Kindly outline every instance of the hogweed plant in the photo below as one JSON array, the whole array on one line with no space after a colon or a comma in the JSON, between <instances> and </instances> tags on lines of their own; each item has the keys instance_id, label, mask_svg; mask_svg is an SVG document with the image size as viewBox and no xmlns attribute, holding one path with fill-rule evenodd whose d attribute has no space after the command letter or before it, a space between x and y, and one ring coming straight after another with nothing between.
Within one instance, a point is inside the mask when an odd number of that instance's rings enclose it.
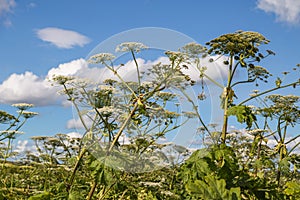
<instances>
[{"instance_id":1,"label":"hogweed plant","mask_svg":"<svg viewBox=\"0 0 300 200\"><path fill-rule=\"evenodd\" d=\"M7 159L12 156L16 154L16 152L13 152L12 141L19 135L24 133L20 131L20 130L22 126L26 123L28 119L33 117L38 114L35 112L28 111L32 106L33 108L33 104L21 103L17 103L19 104L13 104L12 106L18 108L17 112L18 114L16 116L8 113L4 111L0 111L0 119L1 129L5 129L1 131L0 132L0 141L2 146L3 144L3 147L1 147L1 154L0 156L2 160L2 167L4 167L4 163L5 165Z\"/></svg>"},{"instance_id":2,"label":"hogweed plant","mask_svg":"<svg viewBox=\"0 0 300 200\"><path fill-rule=\"evenodd\" d=\"M213 199L217 198L226 199L234 199L240 196L247 198L263 199L268 198L283 198L277 194L279 189L272 189L273 183L277 182L278 188L282 187L281 181L283 173L288 193L299 194L299 190L295 190L295 186L296 182L287 182L287 180L295 180L299 175L299 154L293 152L299 148L299 133L294 134L288 134L288 128L296 126L299 122L299 96L291 95L284 96L280 95L266 95L280 89L287 88L295 88L300 86L300 79L286 84L284 80L278 77L275 81L274 87L261 92L257 90L247 99L238 102L239 91L235 86L255 83L256 88L259 84L259 80L268 84L268 79L271 75L270 71L257 64L270 55L276 55L270 50L266 50L266 54L261 53L259 47L263 44L267 44L270 42L262 35L255 32L251 32L237 31L237 32L223 35L207 43L209 47L207 51L199 45L194 44L185 46L182 51L195 63L199 72L200 79L206 78L213 84L223 89L223 93L220 96L221 107L223 110L223 116L222 131L209 131L207 126L201 126L200 132L204 134L208 133L208 141L213 141L209 144L213 150L208 152L206 149L201 149L194 153L184 165L182 177L188 190L189 195L202 199ZM206 73L207 66L203 66L199 65L200 58L204 56L218 56L218 58L227 58L223 63L228 70L227 81L224 85L209 77ZM247 178L250 184L251 179L263 179L269 175L269 191L264 193L258 192L259 188L247 188L239 184L244 181L245 172L247 172ZM233 191L217 186L219 191L223 190L223 194L215 196L218 191L205 189L213 187L211 184L221 185L220 180L209 179L204 176L214 171L223 181L222 176L226 180L226 184L233 186L240 186ZM235 116L238 122L246 125L246 131L228 131L228 120L230 116ZM240 80L236 78L238 69L246 71L247 76L245 80ZM260 107L255 107L245 104L251 101L257 103ZM275 146L268 145L268 140L275 140ZM294 73L299 73L299 64L293 69ZM232 159L237 159L235 162L239 161L240 169L234 164ZM194 107L196 112L200 112L201 108ZM289 173L292 165L294 173ZM275 128L271 126L276 119ZM232 178L237 180L232 182L228 180ZM209 58L211 62L214 62L213 58ZM265 96L265 101L260 97ZM285 76L289 72L283 72ZM203 94L199 100L203 100ZM201 118L199 118L202 125L203 124ZM192 105L197 105L193 101ZM212 166L210 162L215 162ZM204 165L199 168L198 165ZM221 136L216 138L215 135ZM216 165L217 168L211 167Z\"/></svg>"},{"instance_id":3,"label":"hogweed plant","mask_svg":"<svg viewBox=\"0 0 300 200\"><path fill-rule=\"evenodd\" d=\"M32 138L36 146L38 154L27 153L28 167L19 169L24 173L13 175L21 177L17 182L4 178L0 184L12 188L20 184L23 190L4 190L5 197L20 192L30 199L185 199L282 199L292 200L300 198L299 175L300 162L299 149L299 134L297 129L300 121L299 96L274 94L282 89L299 88L300 80L291 81L290 75L299 74L299 66L294 67L291 74L286 71L277 77L262 66L262 60L276 54L270 50L262 51L270 41L258 32L238 31L234 33L222 35L203 46L196 43L190 43L175 51L166 51L165 55L169 62L157 62L150 66L139 62L138 57L150 49L142 43L128 42L117 45L116 51L130 57L132 68L120 62L113 53L101 53L91 56L88 61L91 67L104 67L103 74L99 74L99 82L81 78L57 75L50 78L53 83L63 89L59 93L65 95L72 104L82 125L83 137L75 139L63 134L57 134L53 136L36 136ZM27 105L15 105L20 111L17 117L1 111L0 123L10 126L1 133L1 141L12 141L23 123L21 116L26 120L36 114L27 111ZM185 129L186 133L190 132L201 138L199 143L202 147L194 150L166 141L192 119L197 123L197 130ZM207 122L207 114L202 107L209 97L209 84L213 84L220 89L219 100L221 109L223 121L219 124ZM210 63L216 63L226 70L225 81L213 78L209 72ZM253 92L248 98L241 89L253 86ZM182 110L181 101L189 105L192 110ZM195 92L197 99L191 96L186 88L190 88ZM257 88L262 84L271 88L262 91ZM133 76L124 76L123 71L131 72L135 72ZM6 147L3 158L10 154ZM241 125L244 128L233 128ZM30 181L26 181L29 173Z\"/></svg>"},{"instance_id":4,"label":"hogweed plant","mask_svg":"<svg viewBox=\"0 0 300 200\"><path fill-rule=\"evenodd\" d=\"M131 42L123 43L116 47L117 51L130 54L132 58L136 72L135 81L129 81L121 75L120 70L125 64L115 64L116 57L109 53L102 53L91 56L89 62L93 66L103 65L113 76L111 78L98 83L87 82L75 77L56 76L52 79L63 87L63 92L74 105L85 131L80 147L79 155L69 182L68 190L71 195L75 176L86 154L88 167L92 174L92 183L86 199L92 199L96 191L99 199L105 199L112 191L116 190L115 186L134 177L131 172L145 172L155 169L157 163L173 163L178 174L174 173L168 188L181 196L204 199L211 198L233 199L248 198L274 198L280 189L274 189L272 181L277 180L277 186L281 185L280 180L283 176L289 180L293 180L297 176L299 163L297 155L292 153L299 146L299 142L288 149L287 146L298 139L298 135L292 138L287 136L289 126L294 126L299 121L298 96L267 95L265 102L261 97L280 89L300 86L299 80L285 84L283 79L276 78L274 87L262 92L257 91L248 98L238 101L239 91L237 86L254 83L257 88L259 81L267 83L271 73L266 69L259 65L260 61L275 53L268 49L264 54L260 52L259 46L270 42L260 33L245 31L237 32L223 35L207 43L208 47L195 43L187 44L176 52L170 50L165 53L170 63L158 63L146 69L138 63L136 57L138 53L147 49L144 44ZM170 148L178 152L179 146L160 143L159 141L187 122L191 118L197 118L201 127L199 131L203 136L203 143L208 144L208 148L198 150L178 169L173 156L166 153ZM193 87L200 84L201 91L197 91L200 87L195 87L199 101L206 101L205 86L209 81L224 91L220 95L220 105L223 110L222 130L218 130L216 125L207 124L198 102L192 99L185 90L186 86ZM211 78L207 72L208 66L204 66L202 62L203 57L212 62L222 58L223 64L227 69L226 83ZM246 131L230 131L228 122L229 116L235 116L238 122L246 125ZM180 97L184 99L192 105L193 111L178 111L176 99ZM193 80L187 72L193 66L198 72L199 80ZM267 173L269 176L267 185L249 186L255 182L264 180ZM245 71L247 75L246 79L242 80L236 78L238 70ZM294 181L285 184L287 195L292 193ZM289 173L290 163L294 167L295 175L291 177L284 176ZM132 195L128 189L118 194L123 197ZM266 143L273 138L277 143L274 148ZM255 107L246 104L250 101L264 106ZM271 126L274 119L278 120L274 131ZM187 155L185 150L179 150L182 156ZM184 188L178 187L174 188L174 184L180 184ZM264 187L268 192L260 191ZM181 188L184 192L175 191ZM299 68L292 69L298 72ZM149 198L154 195L149 193ZM219 185L213 189L215 184ZM260 118L264 123L260 123Z\"/></svg>"},{"instance_id":5,"label":"hogweed plant","mask_svg":"<svg viewBox=\"0 0 300 200\"><path fill-rule=\"evenodd\" d=\"M180 113L175 105L173 110L169 110L176 101L178 94L172 93L170 89L184 90L184 87L191 84L181 70L181 65L184 60L181 53L167 52L166 53L170 60L170 64L157 63L148 70L149 75L144 82L141 70L136 58L136 54L147 47L141 43L127 42L117 46L116 50L130 53L134 62L136 70L136 81L127 81L119 74L118 70L123 64L116 66L113 62L115 58L112 54L104 53L97 54L91 57L89 63L96 65L102 64L115 76L100 83L85 83L81 80L70 77L59 76L53 77L54 81L63 86L63 92L67 95L69 100L73 103L85 130L82 147L70 181L70 186L73 184L74 176L87 149L91 155L96 158L91 161L91 165L94 170L95 179L87 199L91 199L99 181L98 179L102 180L106 170L113 170L106 167L115 168L122 171L140 172L156 170L157 166L162 167L170 161L167 155L165 155L163 149L170 145L159 143L159 140L165 138L166 134L180 127L187 122L190 117L187 113ZM103 187L99 195L103 197L110 187ZM177 120L180 116L184 120Z\"/></svg>"}]
</instances>

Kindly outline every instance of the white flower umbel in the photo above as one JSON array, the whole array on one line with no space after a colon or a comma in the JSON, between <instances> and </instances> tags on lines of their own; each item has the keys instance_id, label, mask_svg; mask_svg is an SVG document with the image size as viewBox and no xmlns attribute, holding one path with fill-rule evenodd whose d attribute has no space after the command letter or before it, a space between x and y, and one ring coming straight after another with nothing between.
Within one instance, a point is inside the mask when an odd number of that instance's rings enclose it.
<instances>
[{"instance_id":1,"label":"white flower umbel","mask_svg":"<svg viewBox=\"0 0 300 200\"><path fill-rule=\"evenodd\" d=\"M186 53L189 57L194 58L198 58L200 55L205 53L207 49L201 45L193 42L194 43L189 43L183 47L182 47L181 51L184 53Z\"/></svg>"},{"instance_id":2,"label":"white flower umbel","mask_svg":"<svg viewBox=\"0 0 300 200\"><path fill-rule=\"evenodd\" d=\"M3 130L5 131L0 131L0 134L9 134L7 135L16 134L24 134L24 132L13 130Z\"/></svg>"},{"instance_id":3,"label":"white flower umbel","mask_svg":"<svg viewBox=\"0 0 300 200\"><path fill-rule=\"evenodd\" d=\"M108 61L112 61L116 58L115 57L113 54L109 53L98 53L100 54L96 54L90 57L90 60L89 58L88 63L95 64L99 63L103 64L107 62Z\"/></svg>"},{"instance_id":4,"label":"white flower umbel","mask_svg":"<svg viewBox=\"0 0 300 200\"><path fill-rule=\"evenodd\" d=\"M120 114L120 110L112 106L105 106L101 108L97 108L97 111L101 114L105 116L111 116L112 114L116 114L116 116L119 112Z\"/></svg>"},{"instance_id":5,"label":"white flower umbel","mask_svg":"<svg viewBox=\"0 0 300 200\"><path fill-rule=\"evenodd\" d=\"M17 111L25 118L31 118L35 116L35 115L39 115L38 114L37 112L23 111Z\"/></svg>"},{"instance_id":6,"label":"white flower umbel","mask_svg":"<svg viewBox=\"0 0 300 200\"><path fill-rule=\"evenodd\" d=\"M96 90L106 91L111 92L115 92L116 89L114 87L107 85L99 85L97 89L96 87Z\"/></svg>"},{"instance_id":7,"label":"white flower umbel","mask_svg":"<svg viewBox=\"0 0 300 200\"><path fill-rule=\"evenodd\" d=\"M257 135L263 133L268 132L268 130L262 129L252 129L254 130L250 130L249 129L248 134L253 135Z\"/></svg>"},{"instance_id":8,"label":"white flower umbel","mask_svg":"<svg viewBox=\"0 0 300 200\"><path fill-rule=\"evenodd\" d=\"M28 110L26 109L30 108L34 106L33 104L23 103L18 103L16 104L12 104L12 106L18 108L20 110Z\"/></svg>"},{"instance_id":9,"label":"white flower umbel","mask_svg":"<svg viewBox=\"0 0 300 200\"><path fill-rule=\"evenodd\" d=\"M148 49L149 48L145 45L141 43L135 42L127 42L119 44L116 48L116 52L135 52L137 53L144 49Z\"/></svg>"}]
</instances>

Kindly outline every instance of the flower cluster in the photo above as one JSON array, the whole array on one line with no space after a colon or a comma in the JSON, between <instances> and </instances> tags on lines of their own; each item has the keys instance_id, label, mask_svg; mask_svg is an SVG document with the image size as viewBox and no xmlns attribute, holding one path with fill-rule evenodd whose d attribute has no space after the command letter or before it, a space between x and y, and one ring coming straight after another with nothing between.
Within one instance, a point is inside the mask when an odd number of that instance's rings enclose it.
<instances>
[{"instance_id":1,"label":"flower cluster","mask_svg":"<svg viewBox=\"0 0 300 200\"><path fill-rule=\"evenodd\" d=\"M61 75L55 75L52 77L52 81L53 81L59 84L59 85L63 85L72 80L74 80L74 77Z\"/></svg>"},{"instance_id":2,"label":"flower cluster","mask_svg":"<svg viewBox=\"0 0 300 200\"><path fill-rule=\"evenodd\" d=\"M178 51L177 52L173 51L166 51L165 53L169 58L171 62L176 62L178 64L184 61L186 57L187 56L183 53Z\"/></svg>"},{"instance_id":3,"label":"flower cluster","mask_svg":"<svg viewBox=\"0 0 300 200\"><path fill-rule=\"evenodd\" d=\"M112 106L105 106L101 108L97 108L97 110L101 115L106 116L111 116L112 114L116 114L117 116L117 113L120 113L120 110Z\"/></svg>"},{"instance_id":4,"label":"flower cluster","mask_svg":"<svg viewBox=\"0 0 300 200\"><path fill-rule=\"evenodd\" d=\"M115 59L115 56L113 54L107 53L98 53L100 54L96 54L90 57L90 60L89 58L88 63L95 64L101 63L102 64L106 63L107 61L111 61Z\"/></svg>"},{"instance_id":5,"label":"flower cluster","mask_svg":"<svg viewBox=\"0 0 300 200\"><path fill-rule=\"evenodd\" d=\"M145 45L141 43L137 42L127 42L119 44L116 48L116 52L135 52L137 53L144 49L145 49L149 48Z\"/></svg>"},{"instance_id":6,"label":"flower cluster","mask_svg":"<svg viewBox=\"0 0 300 200\"><path fill-rule=\"evenodd\" d=\"M263 129L252 129L254 130L250 130L249 129L248 134L256 136L254 135L258 135L262 133L269 132L267 130Z\"/></svg>"},{"instance_id":7,"label":"flower cluster","mask_svg":"<svg viewBox=\"0 0 300 200\"><path fill-rule=\"evenodd\" d=\"M33 104L23 103L18 103L16 104L12 104L12 106L18 108L20 110L28 110L26 109L30 108L34 106Z\"/></svg>"},{"instance_id":8,"label":"flower cluster","mask_svg":"<svg viewBox=\"0 0 300 200\"><path fill-rule=\"evenodd\" d=\"M35 116L39 114L37 112L23 111L18 111L23 117L27 119L30 118L34 117Z\"/></svg>"},{"instance_id":9,"label":"flower cluster","mask_svg":"<svg viewBox=\"0 0 300 200\"><path fill-rule=\"evenodd\" d=\"M197 113L194 112L184 111L182 112L185 117L189 118L193 118L197 117Z\"/></svg>"},{"instance_id":10,"label":"flower cluster","mask_svg":"<svg viewBox=\"0 0 300 200\"><path fill-rule=\"evenodd\" d=\"M191 58L197 58L201 55L205 56L205 53L207 49L201 45L193 42L194 43L189 43L183 47L182 47L181 51L186 54Z\"/></svg>"}]
</instances>

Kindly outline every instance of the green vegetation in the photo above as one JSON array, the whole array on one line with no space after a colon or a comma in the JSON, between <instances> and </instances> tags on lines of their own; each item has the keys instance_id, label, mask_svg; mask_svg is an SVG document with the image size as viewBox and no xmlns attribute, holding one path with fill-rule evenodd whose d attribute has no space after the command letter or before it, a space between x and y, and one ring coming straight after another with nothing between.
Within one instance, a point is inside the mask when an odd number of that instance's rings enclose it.
<instances>
[{"instance_id":1,"label":"green vegetation","mask_svg":"<svg viewBox=\"0 0 300 200\"><path fill-rule=\"evenodd\" d=\"M269 71L258 64L264 59L274 54L271 50L261 51L260 46L269 42L264 36L256 32L240 31L223 35L206 43L207 47L194 43L187 44L177 52L166 51L166 55L169 59L169 64L158 63L152 66L146 72L142 71L135 56L141 51L146 51L147 47L140 43L129 42L118 45L117 51L129 53L134 61L137 76L135 81L125 81L118 72L124 65L114 65L114 54L102 53L92 56L89 61L93 65L102 65L119 79L108 79L100 83L95 83L75 77L55 76L50 80L62 89L61 93L74 105L85 131L83 138L72 138L64 134L46 137L38 136L32 138L36 145L37 152L28 152L23 156L13 151L11 144L27 119L37 114L26 110L33 105L23 104L15 104L20 113L16 116L0 110L0 122L3 128L0 138L1 143L0 156L1 160L0 199L27 199L31 200L60 199L96 199L100 200L109 199L136 199L140 200L165 199L210 199L214 200L263 199L278 199L295 200L300 198L300 168L299 142L300 132L293 133L300 120L299 96L274 94L284 88L296 88L300 86L300 79L286 83L283 78L278 77L273 83L268 82L271 75ZM223 111L223 122L219 131L217 126L206 124L198 104L189 97L185 89L190 86L197 90L196 82L183 72L193 65L198 70L202 92L198 91L198 101L205 101L204 86L204 79L221 88L220 100ZM190 118L196 118L201 126L197 130L203 139L203 147L193 152L181 146L169 143L165 144L158 142L187 123ZM215 81L206 73L207 67L202 65L201 60L206 57L212 62L224 57L223 65L228 68L226 83ZM267 83L270 89L260 92L256 90L245 100L237 99L240 85L258 85L261 81ZM176 100L180 96L193 107L193 111L181 111ZM245 130L229 130L229 117L244 125ZM236 78L238 69L248 75L242 80ZM300 70L299 65L291 69L297 74ZM275 141L275 145L266 145L269 140ZM17 156L20 160L12 161ZM258 106L249 105L250 102Z\"/></svg>"}]
</instances>

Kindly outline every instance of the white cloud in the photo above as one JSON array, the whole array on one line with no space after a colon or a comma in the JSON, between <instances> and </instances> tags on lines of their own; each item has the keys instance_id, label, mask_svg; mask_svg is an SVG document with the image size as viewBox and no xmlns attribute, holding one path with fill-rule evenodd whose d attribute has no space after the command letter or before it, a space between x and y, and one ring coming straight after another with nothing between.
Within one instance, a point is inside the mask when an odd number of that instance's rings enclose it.
<instances>
[{"instance_id":1,"label":"white cloud","mask_svg":"<svg viewBox=\"0 0 300 200\"><path fill-rule=\"evenodd\" d=\"M262 10L269 13L274 13L276 16L276 20L289 23L294 24L298 23L300 20L300 1L298 0L258 0L257 3L257 7Z\"/></svg>"},{"instance_id":2,"label":"white cloud","mask_svg":"<svg viewBox=\"0 0 300 200\"><path fill-rule=\"evenodd\" d=\"M201 66L207 67L207 69L204 73L212 79L215 80L221 80L226 77L227 77L227 73L228 69L222 62L228 59L225 57L214 56L210 56L210 57L203 58L200 62L201 62ZM199 70L192 66L193 67L189 67L189 69L183 70L184 73L188 75L194 80L198 82L200 80L199 76L200 74ZM204 82L205 80L207 84L212 83L206 78L204 78ZM211 59L215 60L212 62L208 61Z\"/></svg>"},{"instance_id":3,"label":"white cloud","mask_svg":"<svg viewBox=\"0 0 300 200\"><path fill-rule=\"evenodd\" d=\"M39 154L38 153L35 145L33 141L31 140L18 140L14 150L19 153L22 154L27 153L25 152L30 152L35 155Z\"/></svg>"},{"instance_id":4,"label":"white cloud","mask_svg":"<svg viewBox=\"0 0 300 200\"><path fill-rule=\"evenodd\" d=\"M60 28L52 27L48 27L46 28L40 29L36 31L38 38L46 42L48 42L54 45L59 48L63 48L68 49L75 47L73 46L78 46L82 47L90 42L89 38L81 34L74 31L61 29Z\"/></svg>"},{"instance_id":5,"label":"white cloud","mask_svg":"<svg viewBox=\"0 0 300 200\"><path fill-rule=\"evenodd\" d=\"M89 67L86 61L82 58L61 64L49 70L46 77L38 76L29 71L22 74L11 74L0 86L0 103L10 104L19 102L23 102L35 104L37 106L54 105L52 104L62 103L65 105L70 105L68 103L60 101L65 98L57 94L57 91L63 89L58 87L53 87L48 80L52 78L54 75L77 76L83 78L87 78L93 81L100 82L106 79L110 78L118 80L114 73L104 68ZM214 79L223 78L226 74L227 67L221 67L222 59L217 60L216 62L210 63L205 58L202 62L202 64L208 67L207 74ZM136 72L135 63L131 60L124 64L118 71L119 75L123 77L127 81L136 81ZM168 63L168 58L164 57L160 57L154 61L149 61L139 58L136 60L141 67L141 71L146 71L154 64L160 62L165 64ZM190 75L193 80L199 81L199 73L191 67L185 73ZM69 122L68 127L79 128L75 123Z\"/></svg>"},{"instance_id":6,"label":"white cloud","mask_svg":"<svg viewBox=\"0 0 300 200\"><path fill-rule=\"evenodd\" d=\"M56 92L55 88L52 88L48 82L41 78L31 72L26 72L23 74L13 74L6 80L0 85L0 102L8 104L20 102L32 103L36 105L45 105L53 103L56 99Z\"/></svg>"},{"instance_id":7,"label":"white cloud","mask_svg":"<svg viewBox=\"0 0 300 200\"><path fill-rule=\"evenodd\" d=\"M71 138L82 138L82 134L81 134L77 132L72 132L65 134L67 135Z\"/></svg>"},{"instance_id":8,"label":"white cloud","mask_svg":"<svg viewBox=\"0 0 300 200\"><path fill-rule=\"evenodd\" d=\"M287 149L289 150L293 148L293 147L299 143L300 143L300 137L298 137L298 138L294 140L288 144L287 145ZM267 145L272 148L274 148L278 143L274 138L270 138L267 142ZM296 147L293 151L293 153L298 154L300 153L300 147L299 145L297 149ZM290 136L285 139L286 142L289 141L295 137Z\"/></svg>"},{"instance_id":9,"label":"white cloud","mask_svg":"<svg viewBox=\"0 0 300 200\"><path fill-rule=\"evenodd\" d=\"M0 0L0 19L3 18L3 22L1 19L2 24L7 27L13 26L12 25L12 23L10 19L8 19L7 15L13 12L13 9L16 5L15 0Z\"/></svg>"},{"instance_id":10,"label":"white cloud","mask_svg":"<svg viewBox=\"0 0 300 200\"><path fill-rule=\"evenodd\" d=\"M84 59L78 59L67 63L61 64L58 67L50 69L46 78L37 76L31 72L26 72L23 74L13 74L8 77L0 86L0 103L10 104L20 102L32 103L38 106L43 106L47 105L56 104L64 98L56 93L62 88L53 87L48 80L48 78L51 78L53 74L62 75L73 75L88 67Z\"/></svg>"},{"instance_id":11,"label":"white cloud","mask_svg":"<svg viewBox=\"0 0 300 200\"><path fill-rule=\"evenodd\" d=\"M74 60L67 63L60 64L57 68L53 68L48 71L48 75L47 75L50 80L53 76L54 75L59 75L68 76L77 74L80 70L86 70L88 67L87 62L83 59L82 58L80 59Z\"/></svg>"},{"instance_id":12,"label":"white cloud","mask_svg":"<svg viewBox=\"0 0 300 200\"><path fill-rule=\"evenodd\" d=\"M75 119L71 119L67 121L67 128L70 129L82 129L84 128L80 119L78 117L77 119L73 118Z\"/></svg>"},{"instance_id":13,"label":"white cloud","mask_svg":"<svg viewBox=\"0 0 300 200\"><path fill-rule=\"evenodd\" d=\"M4 15L4 14L12 12L12 8L16 6L16 4L14 0L0 0L0 16Z\"/></svg>"},{"instance_id":14,"label":"white cloud","mask_svg":"<svg viewBox=\"0 0 300 200\"><path fill-rule=\"evenodd\" d=\"M78 118L74 118L67 121L67 128L70 129L84 129L84 127L80 119ZM84 122L89 129L92 126L93 122L88 116L85 115L81 118L83 118Z\"/></svg>"},{"instance_id":15,"label":"white cloud","mask_svg":"<svg viewBox=\"0 0 300 200\"><path fill-rule=\"evenodd\" d=\"M224 57L217 59L217 56L212 56L212 57L208 57L201 60L201 65L207 67L205 74L209 76L210 78L219 80L225 78L227 75L227 69L222 62L227 59ZM99 81L100 82L110 78L111 79L119 80L117 76L111 71L105 68L89 68L85 70L79 70L78 73L81 77L87 77L95 81ZM137 81L137 75L135 63L132 59L118 69L118 74L126 81ZM167 64L171 63L167 57L160 57L153 61L149 60L145 60L141 58L136 59L138 64L140 68L140 72L146 72L154 65L158 63ZM183 69L183 72L188 75L194 80L198 82L200 81L199 77L200 73L194 66L189 66L189 69ZM214 62L209 62L210 58L216 59ZM145 76L144 80L149 80L149 78ZM208 79L203 79L209 84L211 82L206 80Z\"/></svg>"}]
</instances>

